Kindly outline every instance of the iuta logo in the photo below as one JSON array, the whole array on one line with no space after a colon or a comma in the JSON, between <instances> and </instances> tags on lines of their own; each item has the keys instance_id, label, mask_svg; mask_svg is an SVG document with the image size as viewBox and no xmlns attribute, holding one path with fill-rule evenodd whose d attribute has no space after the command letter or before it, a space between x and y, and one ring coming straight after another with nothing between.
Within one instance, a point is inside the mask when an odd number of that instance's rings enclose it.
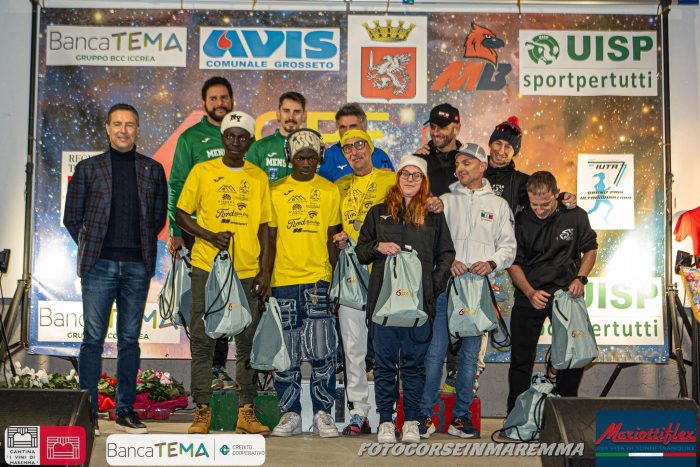
<instances>
[{"instance_id":1,"label":"iuta logo","mask_svg":"<svg viewBox=\"0 0 700 467\"><path fill-rule=\"evenodd\" d=\"M504 41L496 36L494 32L483 26L472 22L464 44L465 48L464 55L465 61L457 60L448 65L432 85L431 90L454 90L463 89L467 91L484 90L499 90L506 86L505 78L513 68L509 63L498 63L498 49L504 46Z\"/></svg>"}]
</instances>

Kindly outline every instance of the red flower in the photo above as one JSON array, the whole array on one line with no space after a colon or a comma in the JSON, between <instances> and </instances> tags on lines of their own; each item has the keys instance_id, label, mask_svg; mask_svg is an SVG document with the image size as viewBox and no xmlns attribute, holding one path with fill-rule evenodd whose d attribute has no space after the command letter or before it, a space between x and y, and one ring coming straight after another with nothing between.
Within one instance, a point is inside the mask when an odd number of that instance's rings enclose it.
<instances>
[{"instance_id":1,"label":"red flower","mask_svg":"<svg viewBox=\"0 0 700 467\"><path fill-rule=\"evenodd\" d=\"M101 378L105 378L104 379L108 378L108 374L105 372L104 371L101 375Z\"/></svg>"},{"instance_id":2,"label":"red flower","mask_svg":"<svg viewBox=\"0 0 700 467\"><path fill-rule=\"evenodd\" d=\"M109 385L113 387L116 386L117 382L116 379L110 379L109 384Z\"/></svg>"}]
</instances>

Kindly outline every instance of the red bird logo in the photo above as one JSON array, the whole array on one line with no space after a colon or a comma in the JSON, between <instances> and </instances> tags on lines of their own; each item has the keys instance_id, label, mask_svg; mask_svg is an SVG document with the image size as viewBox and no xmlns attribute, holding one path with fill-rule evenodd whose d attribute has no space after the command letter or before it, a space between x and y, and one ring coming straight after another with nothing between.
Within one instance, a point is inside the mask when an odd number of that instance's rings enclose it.
<instances>
[{"instance_id":1,"label":"red bird logo","mask_svg":"<svg viewBox=\"0 0 700 467\"><path fill-rule=\"evenodd\" d=\"M472 22L470 31L465 40L465 49L464 58L477 58L486 60L496 65L498 56L495 49L499 48L504 46L504 41L498 38L491 30Z\"/></svg>"}]
</instances>

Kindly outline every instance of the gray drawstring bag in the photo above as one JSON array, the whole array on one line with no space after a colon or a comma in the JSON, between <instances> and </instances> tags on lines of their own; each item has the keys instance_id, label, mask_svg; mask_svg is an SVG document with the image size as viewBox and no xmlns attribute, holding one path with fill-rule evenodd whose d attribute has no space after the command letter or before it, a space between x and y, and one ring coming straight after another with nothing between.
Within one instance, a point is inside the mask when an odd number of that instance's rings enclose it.
<instances>
[{"instance_id":1,"label":"gray drawstring bag","mask_svg":"<svg viewBox=\"0 0 700 467\"><path fill-rule=\"evenodd\" d=\"M388 256L385 261L385 267L382 285L372 317L373 322L384 326L407 327L417 327L423 325L429 317L423 309L423 291L421 263L415 250L410 251L402 251L395 255Z\"/></svg>"},{"instance_id":2,"label":"gray drawstring bag","mask_svg":"<svg viewBox=\"0 0 700 467\"><path fill-rule=\"evenodd\" d=\"M459 276L451 278L448 284L448 331L451 339L455 341L462 337L480 336L484 333L497 329L499 324L495 309L493 294L489 281L487 277L468 272Z\"/></svg>"},{"instance_id":3,"label":"gray drawstring bag","mask_svg":"<svg viewBox=\"0 0 700 467\"><path fill-rule=\"evenodd\" d=\"M542 416L545 400L549 397L556 397L557 395L551 382L549 382L543 373L533 373L530 388L518 396L516 400L513 408L506 418L502 431L505 436L511 439L527 442L538 440L542 424Z\"/></svg>"},{"instance_id":4,"label":"gray drawstring bag","mask_svg":"<svg viewBox=\"0 0 700 467\"><path fill-rule=\"evenodd\" d=\"M355 251L355 243L349 238L347 247L341 251L335 268L333 274L331 285L329 291L329 299L344 306L359 310L364 310L366 305L369 279L369 273L367 267L359 263Z\"/></svg>"},{"instance_id":5,"label":"gray drawstring bag","mask_svg":"<svg viewBox=\"0 0 700 467\"><path fill-rule=\"evenodd\" d=\"M585 304L584 297L572 298L565 290L557 290L554 295L552 311L552 326L551 359L552 365L556 370L583 368L597 358L598 350L593 330Z\"/></svg>"},{"instance_id":6,"label":"gray drawstring bag","mask_svg":"<svg viewBox=\"0 0 700 467\"><path fill-rule=\"evenodd\" d=\"M256 330L253 340L251 355L251 364L252 368L263 371L285 371L289 369L291 365L289 354L284 340L281 313L277 300L272 296L268 302Z\"/></svg>"},{"instance_id":7,"label":"gray drawstring bag","mask_svg":"<svg viewBox=\"0 0 700 467\"><path fill-rule=\"evenodd\" d=\"M181 258L180 260L173 254L172 261L172 266L166 277L163 287L158 296L159 315L165 320L170 320L174 326L181 326L185 329L185 333L189 336L187 327L189 323L191 303L191 280L190 275L191 269L190 264L189 251L184 246L177 250Z\"/></svg>"},{"instance_id":8,"label":"gray drawstring bag","mask_svg":"<svg viewBox=\"0 0 700 467\"><path fill-rule=\"evenodd\" d=\"M205 306L204 321L206 334L213 339L218 339L222 337L233 337L244 331L253 322L249 304L244 293L243 288L233 266L233 262L228 252L222 250L216 255L205 288Z\"/></svg>"}]
</instances>

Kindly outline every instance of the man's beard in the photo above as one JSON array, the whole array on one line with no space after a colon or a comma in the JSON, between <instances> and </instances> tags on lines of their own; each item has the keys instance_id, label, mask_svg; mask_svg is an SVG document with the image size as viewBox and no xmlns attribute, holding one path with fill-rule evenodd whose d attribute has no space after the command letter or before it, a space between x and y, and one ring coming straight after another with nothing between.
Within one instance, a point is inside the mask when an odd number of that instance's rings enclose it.
<instances>
[{"instance_id":1,"label":"man's beard","mask_svg":"<svg viewBox=\"0 0 700 467\"><path fill-rule=\"evenodd\" d=\"M228 109L224 107L218 107L214 109L210 111L211 110L206 110L207 115L214 121L219 123L223 121L223 119L227 113L231 111L231 109ZM219 116L215 113L217 109L223 109L227 111L223 114L224 115Z\"/></svg>"}]
</instances>

